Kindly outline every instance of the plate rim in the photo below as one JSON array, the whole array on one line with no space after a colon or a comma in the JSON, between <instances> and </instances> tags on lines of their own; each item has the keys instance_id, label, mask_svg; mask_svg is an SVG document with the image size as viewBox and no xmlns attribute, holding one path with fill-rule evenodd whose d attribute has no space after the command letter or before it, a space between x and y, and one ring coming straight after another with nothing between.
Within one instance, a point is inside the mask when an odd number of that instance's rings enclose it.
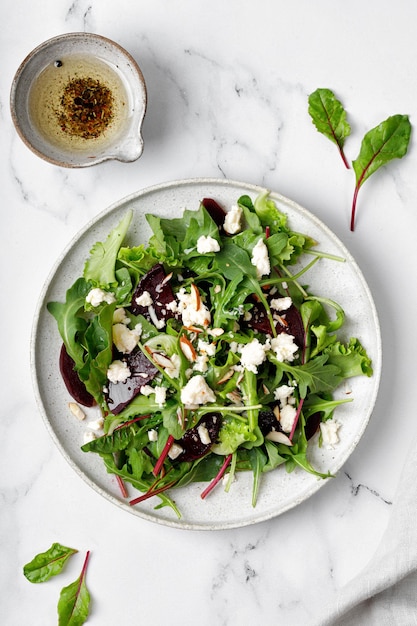
<instances>
[{"instance_id":1,"label":"plate rim","mask_svg":"<svg viewBox=\"0 0 417 626\"><path fill-rule=\"evenodd\" d=\"M362 423L362 427L355 431L356 435L337 471L341 469L353 452L363 435L374 411L380 384L382 367L382 343L380 322L372 293L362 271L350 251L334 232L319 218L297 202L267 187L232 179L209 177L197 177L167 181L142 188L123 197L112 203L88 221L72 236L55 261L44 282L38 298L33 319L30 340L30 365L33 389L37 405L46 429L60 452L75 473L95 491L118 508L126 511L138 517L163 526L185 530L226 530L249 526L273 519L292 509L308 499L328 483L324 480L316 485L312 483L311 487L297 499L276 511L268 511L261 513L253 519L247 519L216 523L190 522L177 518L167 519L156 516L122 502L91 479L76 463L64 448L49 419L42 398L37 372L36 352L37 332L44 311L45 297L51 284L61 265L76 243L93 227L110 214L125 204L130 203L144 196L178 187L213 185L227 187L237 187L250 193L259 194L267 191L272 198L280 200L310 220L334 242L353 266L371 305L371 310L376 340L375 353L372 360L374 369L372 378L374 382L367 417Z\"/></svg>"}]
</instances>

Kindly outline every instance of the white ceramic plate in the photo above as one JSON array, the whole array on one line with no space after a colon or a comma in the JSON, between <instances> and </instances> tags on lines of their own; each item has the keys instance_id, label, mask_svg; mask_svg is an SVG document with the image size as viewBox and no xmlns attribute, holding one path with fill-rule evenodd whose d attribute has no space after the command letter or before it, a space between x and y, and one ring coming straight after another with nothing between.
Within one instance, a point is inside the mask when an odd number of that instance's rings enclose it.
<instances>
[{"instance_id":1,"label":"white ceramic plate","mask_svg":"<svg viewBox=\"0 0 417 626\"><path fill-rule=\"evenodd\" d=\"M85 425L74 418L68 411L69 395L59 374L58 359L61 342L54 318L46 311L46 302L53 300L64 301L66 290L81 273L93 243L104 240L128 209L133 209L134 215L127 241L130 245L147 242L150 230L145 219L146 212L168 217L180 216L184 209L197 209L202 198L211 196L227 209L243 194L248 194L254 199L263 188L226 180L196 179L164 184L143 190L114 204L86 226L74 239L58 261L45 285L34 322L31 353L35 392L44 421L54 441L71 466L88 484L111 502L132 514L160 524L187 529L223 529L243 526L270 519L297 505L320 489L326 482L298 469L289 475L283 467L263 476L257 505L254 509L251 504L252 473L240 473L228 494L218 487L204 501L199 497L204 485L196 484L170 492L183 515L179 520L170 508L154 509L160 501L156 497L132 508L121 496L115 478L107 473L98 455L83 453L81 449ZM337 418L341 424L339 444L332 450L320 449L312 440L310 460L320 471L336 473L351 454L365 430L375 403L381 373L381 344L378 317L370 291L359 268L348 251L336 236L318 219L300 206L276 193L270 193L280 210L287 214L292 229L309 235L318 241L320 250L346 258L345 263L321 259L305 277L313 293L334 299L344 307L347 319L343 338L358 337L373 360L374 375L370 378L357 377L342 385L337 392L337 397L354 397L353 401L337 408ZM130 498L139 494L131 489ZM98 409L89 409L90 417Z\"/></svg>"}]
</instances>

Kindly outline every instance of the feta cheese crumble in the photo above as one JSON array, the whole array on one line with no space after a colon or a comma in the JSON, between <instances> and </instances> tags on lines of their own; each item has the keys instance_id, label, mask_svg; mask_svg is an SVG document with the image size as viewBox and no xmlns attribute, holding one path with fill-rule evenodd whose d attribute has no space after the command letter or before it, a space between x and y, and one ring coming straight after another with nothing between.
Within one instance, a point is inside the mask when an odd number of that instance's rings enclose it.
<instances>
[{"instance_id":1,"label":"feta cheese crumble","mask_svg":"<svg viewBox=\"0 0 417 626\"><path fill-rule=\"evenodd\" d=\"M150 307L153 303L152 297L148 291L144 291L142 294L135 299L137 305L145 307Z\"/></svg>"},{"instance_id":2,"label":"feta cheese crumble","mask_svg":"<svg viewBox=\"0 0 417 626\"><path fill-rule=\"evenodd\" d=\"M327 449L333 449L335 445L339 442L339 438L338 431L340 427L340 423L333 419L320 423L320 428L322 439L323 446Z\"/></svg>"},{"instance_id":3,"label":"feta cheese crumble","mask_svg":"<svg viewBox=\"0 0 417 626\"><path fill-rule=\"evenodd\" d=\"M98 306L103 302L108 303L106 304L111 304L115 302L115 298L113 294L109 292L105 291L100 288L94 288L89 291L86 297L86 302L90 304L94 307Z\"/></svg>"},{"instance_id":4,"label":"feta cheese crumble","mask_svg":"<svg viewBox=\"0 0 417 626\"><path fill-rule=\"evenodd\" d=\"M287 385L280 385L282 386L276 388L274 391L274 399L279 401L281 405L282 406L283 406L289 402L287 401L291 398L294 391L295 387Z\"/></svg>"},{"instance_id":5,"label":"feta cheese crumble","mask_svg":"<svg viewBox=\"0 0 417 626\"><path fill-rule=\"evenodd\" d=\"M265 348L270 346L261 345L260 341L256 338L249 343L244 345L241 349L241 366L245 369L251 371L256 374L258 373L257 366L261 365L266 358L266 352Z\"/></svg>"},{"instance_id":6,"label":"feta cheese crumble","mask_svg":"<svg viewBox=\"0 0 417 626\"><path fill-rule=\"evenodd\" d=\"M174 460L183 452L183 448L178 444L177 443L173 443L168 453L168 457L172 460Z\"/></svg>"},{"instance_id":7,"label":"feta cheese crumble","mask_svg":"<svg viewBox=\"0 0 417 626\"><path fill-rule=\"evenodd\" d=\"M158 440L158 434L157 430L153 429L150 429L147 434L148 434L148 440L152 442L154 442Z\"/></svg>"},{"instance_id":8,"label":"feta cheese crumble","mask_svg":"<svg viewBox=\"0 0 417 626\"><path fill-rule=\"evenodd\" d=\"M197 429L198 434L201 442L203 445L207 445L211 444L211 439L207 428L204 424L200 424Z\"/></svg>"},{"instance_id":9,"label":"feta cheese crumble","mask_svg":"<svg viewBox=\"0 0 417 626\"><path fill-rule=\"evenodd\" d=\"M285 333L281 333L276 337L271 340L271 347L279 361L283 362L287 361L290 362L294 360L294 356L298 349L297 345L294 341L294 336Z\"/></svg>"},{"instance_id":10,"label":"feta cheese crumble","mask_svg":"<svg viewBox=\"0 0 417 626\"><path fill-rule=\"evenodd\" d=\"M284 432L291 432L293 426L297 411L296 411L295 407L289 404L285 404L280 410L279 415L279 420L282 428Z\"/></svg>"},{"instance_id":11,"label":"feta cheese crumble","mask_svg":"<svg viewBox=\"0 0 417 626\"><path fill-rule=\"evenodd\" d=\"M211 319L210 311L203 302L199 302L197 307L194 295L186 292L184 288L181 288L177 294L177 297L179 301L178 310L181 314L184 327L191 327L195 325L203 326L207 327L210 323Z\"/></svg>"},{"instance_id":12,"label":"feta cheese crumble","mask_svg":"<svg viewBox=\"0 0 417 626\"><path fill-rule=\"evenodd\" d=\"M166 399L166 395L167 391L166 387L160 386L155 386L154 390L155 394L155 399L156 405L157 403L159 407L163 407L165 405Z\"/></svg>"},{"instance_id":13,"label":"feta cheese crumble","mask_svg":"<svg viewBox=\"0 0 417 626\"><path fill-rule=\"evenodd\" d=\"M292 299L289 297L282 297L280 298L272 299L270 303L271 310L272 309L273 309L277 311L283 311L287 310L291 307L292 303Z\"/></svg>"},{"instance_id":14,"label":"feta cheese crumble","mask_svg":"<svg viewBox=\"0 0 417 626\"><path fill-rule=\"evenodd\" d=\"M187 384L181 389L181 402L186 405L192 406L205 404L216 401L215 395L212 389L207 384L203 376L201 375L196 375L191 377Z\"/></svg>"},{"instance_id":15,"label":"feta cheese crumble","mask_svg":"<svg viewBox=\"0 0 417 626\"><path fill-rule=\"evenodd\" d=\"M266 245L262 238L260 238L254 247L252 251L251 263L256 267L257 275L258 279L265 275L270 275L271 269L267 246Z\"/></svg>"},{"instance_id":16,"label":"feta cheese crumble","mask_svg":"<svg viewBox=\"0 0 417 626\"><path fill-rule=\"evenodd\" d=\"M140 324L139 324L132 330L127 327L124 323L117 323L112 326L112 334L113 342L119 352L124 353L130 353L137 345L141 334L142 328Z\"/></svg>"},{"instance_id":17,"label":"feta cheese crumble","mask_svg":"<svg viewBox=\"0 0 417 626\"><path fill-rule=\"evenodd\" d=\"M131 373L129 368L126 363L120 360L114 360L110 365L107 371L107 377L112 383L116 384L120 382L124 382L130 377Z\"/></svg>"},{"instance_id":18,"label":"feta cheese crumble","mask_svg":"<svg viewBox=\"0 0 417 626\"><path fill-rule=\"evenodd\" d=\"M220 249L220 245L217 240L210 236L201 235L197 241L197 252L200 254L204 254L212 252L218 252Z\"/></svg>"},{"instance_id":19,"label":"feta cheese crumble","mask_svg":"<svg viewBox=\"0 0 417 626\"><path fill-rule=\"evenodd\" d=\"M241 207L237 205L233 205L227 213L224 222L223 227L226 233L232 235L238 233L241 229L241 221L243 212Z\"/></svg>"}]
</instances>

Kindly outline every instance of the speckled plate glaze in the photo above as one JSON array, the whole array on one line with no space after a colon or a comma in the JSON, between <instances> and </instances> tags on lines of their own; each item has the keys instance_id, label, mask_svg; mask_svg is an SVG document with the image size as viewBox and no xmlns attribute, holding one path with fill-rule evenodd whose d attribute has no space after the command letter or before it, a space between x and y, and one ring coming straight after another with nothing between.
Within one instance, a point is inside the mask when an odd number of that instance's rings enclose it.
<instances>
[{"instance_id":1,"label":"speckled plate glaze","mask_svg":"<svg viewBox=\"0 0 417 626\"><path fill-rule=\"evenodd\" d=\"M254 198L264 189L256 186L227 180L196 179L169 183L142 190L124 199L107 209L85 227L70 244L56 264L43 289L34 322L31 347L32 368L35 392L44 421L54 441L73 469L94 489L112 503L129 513L159 524L185 529L212 530L240 527L270 519L300 504L328 482L297 469L289 475L283 467L263 476L257 505L254 509L251 504L252 474L240 473L227 494L219 485L206 500L200 499L203 484L195 484L171 492L183 516L179 520L170 508L154 509L159 501L156 497L132 508L121 496L115 478L107 474L99 456L80 451L85 425L70 414L68 408L69 397L59 372L58 359L61 342L54 319L46 310L46 303L51 300L64 300L66 291L81 273L93 243L104 240L128 209L133 209L134 215L127 241L129 245L146 243L150 233L144 214L152 213L166 217L180 216L184 209L197 209L202 197L212 197L227 209L244 193ZM322 258L307 275L312 292L338 301L346 311L345 339L354 335L361 340L373 362L374 374L371 378L357 377L342 385L337 392L337 397L353 397L353 401L337 408L337 419L341 422L340 442L332 451L310 444L311 461L318 470L337 473L358 444L372 413L379 385L382 359L379 321L371 293L354 259L337 237L316 217L294 202L276 193L270 193L280 210L287 214L292 230L308 234L318 242L318 249L345 258L345 263ZM130 497L138 494L131 488ZM91 418L97 409L90 409Z\"/></svg>"},{"instance_id":2,"label":"speckled plate glaze","mask_svg":"<svg viewBox=\"0 0 417 626\"><path fill-rule=\"evenodd\" d=\"M17 131L22 140L35 154L49 162L62 167L86 167L111 159L129 162L138 159L143 151L143 141L141 130L147 106L147 93L144 78L138 65L131 55L118 44L103 36L90 33L76 32L61 35L48 40L38 46L23 60L16 73L11 87L10 100L11 115ZM30 94L33 83L47 67L63 58L69 58L75 55L104 63L123 85L123 91L127 101L123 122L108 142L98 143L91 139L91 145L81 150L62 147L50 141L37 127L29 106Z\"/></svg>"}]
</instances>

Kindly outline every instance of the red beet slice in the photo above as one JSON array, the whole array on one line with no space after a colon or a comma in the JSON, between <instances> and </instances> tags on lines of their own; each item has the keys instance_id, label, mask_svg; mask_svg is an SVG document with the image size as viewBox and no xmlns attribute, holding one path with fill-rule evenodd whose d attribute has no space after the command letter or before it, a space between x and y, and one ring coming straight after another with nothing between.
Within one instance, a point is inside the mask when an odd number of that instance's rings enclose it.
<instances>
[{"instance_id":1,"label":"red beet slice","mask_svg":"<svg viewBox=\"0 0 417 626\"><path fill-rule=\"evenodd\" d=\"M282 312L280 316L284 323L277 322L275 325L276 332L279 334L284 332L294 337L294 341L301 350L304 345L304 329L301 316L297 308L292 304L286 311ZM270 323L266 313L265 306L261 303L255 303L251 310L252 318L246 322L247 326L261 333L271 335L272 331Z\"/></svg>"},{"instance_id":2,"label":"red beet slice","mask_svg":"<svg viewBox=\"0 0 417 626\"><path fill-rule=\"evenodd\" d=\"M201 203L207 211L212 219L216 223L219 228L223 228L224 221L226 216L226 212L214 199L210 198L203 198Z\"/></svg>"},{"instance_id":3,"label":"red beet slice","mask_svg":"<svg viewBox=\"0 0 417 626\"><path fill-rule=\"evenodd\" d=\"M109 380L105 396L110 411L115 415L119 414L140 392L142 387L150 383L159 371L142 352L139 348L135 348L131 353L123 357L121 360L125 361L131 373L130 377L124 382L113 383Z\"/></svg>"},{"instance_id":4,"label":"red beet slice","mask_svg":"<svg viewBox=\"0 0 417 626\"><path fill-rule=\"evenodd\" d=\"M149 293L153 303L153 309L158 320L164 320L174 317L174 313L166 306L176 300L173 291L162 264L158 263L142 277L133 295L130 308L133 314L137 315L140 314L153 323L154 321L151 316L149 309L150 307L138 305L136 299L142 295L145 291Z\"/></svg>"},{"instance_id":5,"label":"red beet slice","mask_svg":"<svg viewBox=\"0 0 417 626\"><path fill-rule=\"evenodd\" d=\"M217 441L218 435L221 425L221 418L219 414L215 413L211 413L205 415L196 426L186 431L181 439L176 442L183 448L183 452L176 458L174 462L189 462L201 458L209 452L212 445ZM202 443L198 430L199 426L205 426L208 432L210 440L210 443L206 444Z\"/></svg>"},{"instance_id":6,"label":"red beet slice","mask_svg":"<svg viewBox=\"0 0 417 626\"><path fill-rule=\"evenodd\" d=\"M72 358L68 355L65 345L62 343L59 360L60 371L64 382L67 389L72 398L78 403L87 407L93 407L96 403L94 397L88 392L84 384L80 379L74 368L75 367L75 363Z\"/></svg>"}]
</instances>

